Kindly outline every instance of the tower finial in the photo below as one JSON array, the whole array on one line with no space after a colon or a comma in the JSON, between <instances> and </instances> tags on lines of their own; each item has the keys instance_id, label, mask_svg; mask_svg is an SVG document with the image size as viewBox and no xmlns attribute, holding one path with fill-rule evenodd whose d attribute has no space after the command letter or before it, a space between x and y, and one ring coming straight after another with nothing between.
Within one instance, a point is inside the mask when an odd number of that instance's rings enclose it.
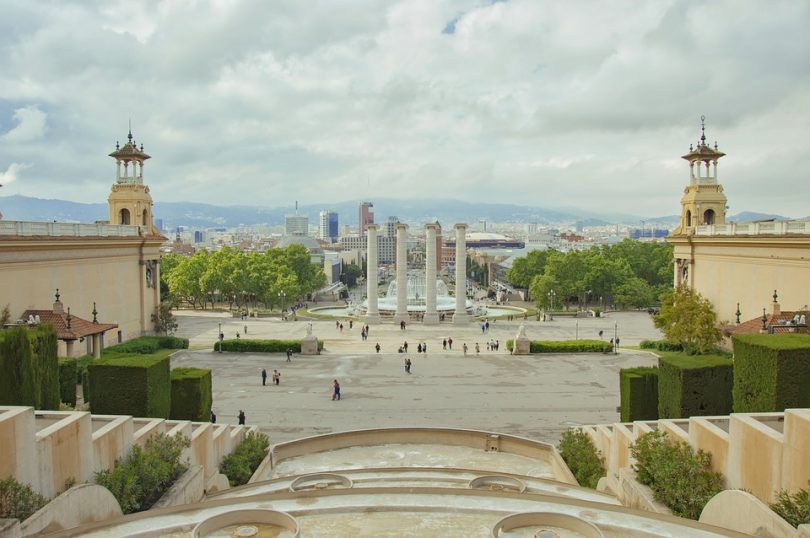
<instances>
[{"instance_id":1,"label":"tower finial","mask_svg":"<svg viewBox=\"0 0 810 538\"><path fill-rule=\"evenodd\" d=\"M133 138L131 127L131 117L129 120L128 139L130 144L132 144Z\"/></svg>"},{"instance_id":2,"label":"tower finial","mask_svg":"<svg viewBox=\"0 0 810 538\"><path fill-rule=\"evenodd\" d=\"M701 132L702 132L700 140L701 140L701 145L705 145L705 139L706 141L705 132L705 115L701 115Z\"/></svg>"}]
</instances>

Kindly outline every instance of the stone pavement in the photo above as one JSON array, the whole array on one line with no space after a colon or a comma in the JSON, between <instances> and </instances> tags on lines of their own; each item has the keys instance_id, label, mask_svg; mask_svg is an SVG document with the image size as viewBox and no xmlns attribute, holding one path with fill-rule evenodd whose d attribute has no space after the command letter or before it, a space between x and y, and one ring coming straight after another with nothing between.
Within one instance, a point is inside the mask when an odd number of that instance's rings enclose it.
<instances>
[{"instance_id":1,"label":"stone pavement","mask_svg":"<svg viewBox=\"0 0 810 538\"><path fill-rule=\"evenodd\" d=\"M244 409L249 424L258 424L275 443L328 432L379 427L412 426L456 427L498 431L553 442L571 425L617 421L619 400L618 369L657 363L650 353L623 349L617 354L561 354L512 357L506 349L505 340L513 338L523 320L491 323L489 334L481 334L480 323L461 328L448 324L429 328L412 322L403 332L394 324L372 325L368 342L361 341L359 323L350 330L345 320L342 334L332 321L313 321L313 333L325 341L325 352L319 356L295 356L289 364L283 354L218 353L211 351L221 321L226 338L233 338L248 325L248 338L300 338L305 335L307 322L264 319L243 322L217 313L178 313L179 335L190 338L192 347L205 345L206 350L180 352L173 357L172 366L200 367L213 369L214 408L220 422L236 423L237 411ZM607 341L617 328L622 345L636 345L641 339L662 337L645 312L612 313L608 318L557 318L552 322L526 321L526 335L534 339L596 338L601 329ZM413 361L412 374L404 373L404 355L395 351L405 339L409 344L408 357ZM339 403L331 400L333 378L339 380L344 398ZM501 340L500 352L486 352L485 342L491 339ZM281 384L277 388L269 383L274 368L282 371ZM453 351L442 351L441 340L450 335L454 340ZM428 355L415 353L418 342L428 343ZM268 386L261 387L260 369L268 371ZM372 347L379 341L384 352L377 356ZM466 358L461 352L463 341L471 348ZM473 343L479 342L482 352L476 356Z\"/></svg>"}]
</instances>

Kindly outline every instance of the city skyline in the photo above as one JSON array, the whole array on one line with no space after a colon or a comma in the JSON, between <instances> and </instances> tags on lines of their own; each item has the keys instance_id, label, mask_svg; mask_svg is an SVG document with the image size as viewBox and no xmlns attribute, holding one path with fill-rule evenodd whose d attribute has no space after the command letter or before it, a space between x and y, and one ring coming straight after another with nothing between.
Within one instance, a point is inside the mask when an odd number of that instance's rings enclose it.
<instances>
[{"instance_id":1,"label":"city skyline","mask_svg":"<svg viewBox=\"0 0 810 538\"><path fill-rule=\"evenodd\" d=\"M125 140L130 117L136 139L152 156L143 175L156 200L279 207L298 199L316 201L435 196L473 202L509 202L548 208L567 207L651 216L677 213L679 196L688 180L688 165L680 158L700 136L700 116L706 114L708 140L727 154L718 171L733 213L752 211L806 217L810 128L804 119L810 107L806 61L810 40L803 31L810 19L810 7L798 2L727 2L681 2L597 4L578 2L561 7L520 1L373 3L334 11L325 6L215 2L211 4L63 3L53 6L1 0L6 24L0 42L6 53L0 58L0 193L102 203L115 176L107 154Z\"/></svg>"}]
</instances>

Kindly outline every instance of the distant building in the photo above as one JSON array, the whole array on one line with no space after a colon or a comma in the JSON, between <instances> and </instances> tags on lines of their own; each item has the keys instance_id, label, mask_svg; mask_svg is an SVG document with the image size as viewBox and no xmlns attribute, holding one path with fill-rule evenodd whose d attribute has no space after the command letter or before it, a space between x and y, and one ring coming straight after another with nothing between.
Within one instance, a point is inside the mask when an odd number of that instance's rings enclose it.
<instances>
[{"instance_id":1,"label":"distant building","mask_svg":"<svg viewBox=\"0 0 810 538\"><path fill-rule=\"evenodd\" d=\"M335 212L324 210L319 213L319 223L318 238L324 241L335 242L338 237L338 214Z\"/></svg>"},{"instance_id":2,"label":"distant building","mask_svg":"<svg viewBox=\"0 0 810 538\"><path fill-rule=\"evenodd\" d=\"M629 231L629 237L636 240L646 238L658 239L667 237L669 234L669 229L664 229L636 228Z\"/></svg>"},{"instance_id":3,"label":"distant building","mask_svg":"<svg viewBox=\"0 0 810 538\"><path fill-rule=\"evenodd\" d=\"M373 203L369 202L361 202L359 206L358 227L360 236L364 236L366 231L366 225L374 223Z\"/></svg>"},{"instance_id":4,"label":"distant building","mask_svg":"<svg viewBox=\"0 0 810 538\"><path fill-rule=\"evenodd\" d=\"M466 244L468 249L494 248L513 249L519 249L524 248L526 242L519 240L510 238L501 234L488 232L472 232L467 234L466 239ZM455 237L453 235L444 242L445 247L455 247Z\"/></svg>"},{"instance_id":5,"label":"distant building","mask_svg":"<svg viewBox=\"0 0 810 538\"><path fill-rule=\"evenodd\" d=\"M194 232L194 243L202 243L204 240L204 236L202 231L198 230Z\"/></svg>"},{"instance_id":6,"label":"distant building","mask_svg":"<svg viewBox=\"0 0 810 538\"><path fill-rule=\"evenodd\" d=\"M295 235L299 236L308 234L308 228L309 226L308 217L304 215L293 214L293 215L285 215L285 235L290 236Z\"/></svg>"}]
</instances>

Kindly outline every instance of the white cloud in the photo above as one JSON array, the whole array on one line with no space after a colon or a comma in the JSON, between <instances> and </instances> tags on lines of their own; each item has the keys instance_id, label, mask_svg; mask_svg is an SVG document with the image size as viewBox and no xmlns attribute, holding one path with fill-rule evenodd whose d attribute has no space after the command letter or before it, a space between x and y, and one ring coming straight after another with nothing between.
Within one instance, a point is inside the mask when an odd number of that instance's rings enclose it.
<instances>
[{"instance_id":1,"label":"white cloud","mask_svg":"<svg viewBox=\"0 0 810 538\"><path fill-rule=\"evenodd\" d=\"M30 142L42 139L46 133L47 114L43 112L35 105L32 105L14 110L13 118L16 125L11 129L0 137L3 142L14 143L19 143Z\"/></svg>"},{"instance_id":2,"label":"white cloud","mask_svg":"<svg viewBox=\"0 0 810 538\"><path fill-rule=\"evenodd\" d=\"M5 171L0 172L0 185L6 186L17 180L21 171L31 167L31 164L21 163L15 163L17 162L9 164Z\"/></svg>"},{"instance_id":3,"label":"white cloud","mask_svg":"<svg viewBox=\"0 0 810 538\"><path fill-rule=\"evenodd\" d=\"M688 170L679 158L699 136L698 117L706 113L708 134L728 154L719 169L733 207L804 216L810 188L806 173L810 152L810 74L805 66L810 53L810 8L804 3L787 0L770 1L767 11L754 0L722 0L710 3L669 0L654 2L584 0L562 3L515 0L490 4L477 0L369 0L336 4L332 0L252 2L238 0L155 2L64 1L56 4L3 0L8 30L0 35L0 122L18 125L4 135L1 162L35 162L24 193L103 202L113 178L107 152L126 135L127 118L132 118L135 135L153 157L145 169L155 199L283 205L296 199L322 203L360 197L406 197L431 195L472 200L575 206L655 215L676 213ZM783 184L780 190L765 190L775 176ZM453 34L441 32L454 20Z\"/></svg>"}]
</instances>

